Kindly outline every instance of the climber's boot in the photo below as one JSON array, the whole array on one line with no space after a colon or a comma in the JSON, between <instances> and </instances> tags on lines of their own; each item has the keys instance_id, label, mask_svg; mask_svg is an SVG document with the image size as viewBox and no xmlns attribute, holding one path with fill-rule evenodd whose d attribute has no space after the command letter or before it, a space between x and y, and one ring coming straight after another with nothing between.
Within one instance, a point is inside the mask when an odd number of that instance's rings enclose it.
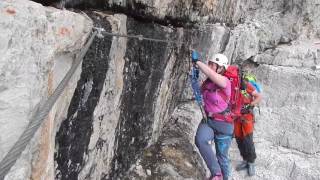
<instances>
[{"instance_id":1,"label":"climber's boot","mask_svg":"<svg viewBox=\"0 0 320 180\"><path fill-rule=\"evenodd\" d=\"M255 167L254 163L248 163L248 175L250 176L254 176L255 174Z\"/></svg>"},{"instance_id":2,"label":"climber's boot","mask_svg":"<svg viewBox=\"0 0 320 180\"><path fill-rule=\"evenodd\" d=\"M236 166L236 171L239 171L244 170L248 168L248 162L246 161L242 161L241 163Z\"/></svg>"}]
</instances>

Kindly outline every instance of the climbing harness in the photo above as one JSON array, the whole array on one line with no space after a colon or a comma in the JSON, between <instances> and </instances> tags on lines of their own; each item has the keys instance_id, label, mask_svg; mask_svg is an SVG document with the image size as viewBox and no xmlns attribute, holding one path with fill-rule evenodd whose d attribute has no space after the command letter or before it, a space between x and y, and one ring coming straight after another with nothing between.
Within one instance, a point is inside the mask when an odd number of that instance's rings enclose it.
<instances>
[{"instance_id":1,"label":"climbing harness","mask_svg":"<svg viewBox=\"0 0 320 180\"><path fill-rule=\"evenodd\" d=\"M90 38L87 42L82 50L74 60L71 67L63 79L57 87L51 96L45 101L38 104L36 110L33 114L31 120L26 128L19 138L18 140L8 152L5 157L1 160L0 165L0 179L4 179L4 178L26 147L44 120L45 119L55 103L62 93L67 85L69 81L81 63L87 51L92 43L94 38L97 34L97 31L93 31L93 32Z\"/></svg>"}]
</instances>

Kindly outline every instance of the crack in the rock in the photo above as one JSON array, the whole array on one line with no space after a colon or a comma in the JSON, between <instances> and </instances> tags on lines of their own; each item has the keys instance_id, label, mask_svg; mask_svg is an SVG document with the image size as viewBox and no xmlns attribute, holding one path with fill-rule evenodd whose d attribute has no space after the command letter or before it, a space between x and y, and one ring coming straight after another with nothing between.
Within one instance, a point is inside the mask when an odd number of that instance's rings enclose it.
<instances>
[{"instance_id":1,"label":"crack in the rock","mask_svg":"<svg viewBox=\"0 0 320 180\"><path fill-rule=\"evenodd\" d=\"M288 65L279 65L267 63L258 63L257 61L257 64L261 65L265 65L277 67L291 68L304 69L311 69L309 70L313 69L313 66L308 67L304 66L300 66Z\"/></svg>"},{"instance_id":2,"label":"crack in the rock","mask_svg":"<svg viewBox=\"0 0 320 180\"><path fill-rule=\"evenodd\" d=\"M291 169L289 177L291 178L295 169L296 169L296 165L295 160Z\"/></svg>"},{"instance_id":3,"label":"crack in the rock","mask_svg":"<svg viewBox=\"0 0 320 180\"><path fill-rule=\"evenodd\" d=\"M293 154L295 153L295 151L307 156L318 156L316 155L320 153L320 151L312 152L314 153L306 152L297 148L286 146L288 145L283 145L279 143L277 146L287 149L293 152L290 153ZM296 155L300 155L298 154L296 153Z\"/></svg>"},{"instance_id":4,"label":"crack in the rock","mask_svg":"<svg viewBox=\"0 0 320 180\"><path fill-rule=\"evenodd\" d=\"M231 35L231 31L229 29L228 32L223 35L222 40L221 46L219 52L220 53L224 52L225 51L230 39Z\"/></svg>"},{"instance_id":5,"label":"crack in the rock","mask_svg":"<svg viewBox=\"0 0 320 180\"><path fill-rule=\"evenodd\" d=\"M320 158L320 151L318 151L311 153L305 152L296 148L290 147L280 144L280 142L276 143L273 141L269 139L261 138L268 142L274 145L269 146L275 148L275 151L281 151L278 148L280 147L286 149L290 151L291 152L285 153L282 154L294 154L301 157L308 158L312 157L314 158L318 158L316 159ZM263 143L262 141L258 143Z\"/></svg>"}]
</instances>

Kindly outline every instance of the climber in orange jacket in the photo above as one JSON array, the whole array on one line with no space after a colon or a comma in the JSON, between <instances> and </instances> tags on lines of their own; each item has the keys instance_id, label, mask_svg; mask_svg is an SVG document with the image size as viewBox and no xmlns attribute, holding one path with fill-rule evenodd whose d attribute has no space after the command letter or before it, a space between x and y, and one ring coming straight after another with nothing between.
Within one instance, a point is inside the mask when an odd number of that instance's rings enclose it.
<instances>
[{"instance_id":1,"label":"climber in orange jacket","mask_svg":"<svg viewBox=\"0 0 320 180\"><path fill-rule=\"evenodd\" d=\"M243 106L241 112L241 116L236 119L234 123L234 133L239 150L241 155L244 161L236 167L236 171L247 169L249 177L255 175L255 169L254 162L256 158L255 148L254 146L253 137L254 121L255 119L253 111L253 107L257 105L261 101L262 97L260 91L256 89L254 85L250 83L250 79L252 79L251 74L246 74L243 78L242 92Z\"/></svg>"}]
</instances>

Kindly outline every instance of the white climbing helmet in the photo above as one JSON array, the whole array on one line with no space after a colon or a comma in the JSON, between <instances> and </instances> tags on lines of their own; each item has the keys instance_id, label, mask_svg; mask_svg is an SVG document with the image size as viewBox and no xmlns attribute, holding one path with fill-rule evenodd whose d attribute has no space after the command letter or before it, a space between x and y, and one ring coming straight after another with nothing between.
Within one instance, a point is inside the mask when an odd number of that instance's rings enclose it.
<instances>
[{"instance_id":1,"label":"white climbing helmet","mask_svg":"<svg viewBox=\"0 0 320 180\"><path fill-rule=\"evenodd\" d=\"M211 62L213 62L219 65L220 66L226 67L224 68L227 69L228 67L228 58L223 54L217 53L219 54L215 54L212 56L213 57L208 60Z\"/></svg>"}]
</instances>

